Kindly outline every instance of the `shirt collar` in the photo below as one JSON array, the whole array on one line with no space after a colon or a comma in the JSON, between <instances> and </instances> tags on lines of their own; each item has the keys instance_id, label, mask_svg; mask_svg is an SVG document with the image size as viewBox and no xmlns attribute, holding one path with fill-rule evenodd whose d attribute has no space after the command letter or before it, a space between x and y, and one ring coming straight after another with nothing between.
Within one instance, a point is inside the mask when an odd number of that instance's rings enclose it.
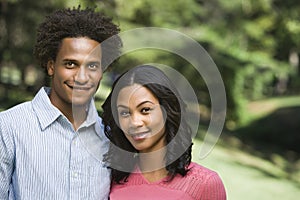
<instances>
[{"instance_id":1,"label":"shirt collar","mask_svg":"<svg viewBox=\"0 0 300 200\"><path fill-rule=\"evenodd\" d=\"M87 117L85 121L83 122L79 128L80 129L82 127L88 127L93 125L94 124L95 124L94 128L97 134L98 135L100 136L101 135L100 128L102 125L102 123L97 111L96 107L95 106L94 99L92 98L90 103L89 105Z\"/></svg>"},{"instance_id":2,"label":"shirt collar","mask_svg":"<svg viewBox=\"0 0 300 200\"><path fill-rule=\"evenodd\" d=\"M32 105L33 109L36 114L39 121L40 125L42 129L43 130L49 126L52 123L60 116L62 115L60 111L52 104L49 98L49 96L51 89L47 87L42 87L38 92L32 101Z\"/></svg>"},{"instance_id":3,"label":"shirt collar","mask_svg":"<svg viewBox=\"0 0 300 200\"><path fill-rule=\"evenodd\" d=\"M89 105L87 116L86 120L83 123L80 127L87 127L95 123L96 123L98 115L97 111L94 105L95 105L94 103L94 99L91 99L91 101Z\"/></svg>"},{"instance_id":4,"label":"shirt collar","mask_svg":"<svg viewBox=\"0 0 300 200\"><path fill-rule=\"evenodd\" d=\"M36 95L32 101L32 103L33 109L36 114L40 124L42 130L46 129L46 128L61 116L63 116L59 109L54 106L51 102L49 96L51 89L52 88L46 87L42 87ZM80 127L87 127L97 123L97 126L95 126L95 130L99 136L100 135L101 135L100 131L101 121L96 119L99 119L97 111L94 105L94 100L92 99L90 104L88 110L87 118Z\"/></svg>"}]
</instances>

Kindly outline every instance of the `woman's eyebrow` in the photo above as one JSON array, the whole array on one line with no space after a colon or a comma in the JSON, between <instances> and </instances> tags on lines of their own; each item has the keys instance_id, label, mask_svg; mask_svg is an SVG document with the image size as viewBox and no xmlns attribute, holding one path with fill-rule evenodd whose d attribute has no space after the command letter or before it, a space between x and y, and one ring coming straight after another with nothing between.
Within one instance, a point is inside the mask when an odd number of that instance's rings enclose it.
<instances>
[{"instance_id":1,"label":"woman's eyebrow","mask_svg":"<svg viewBox=\"0 0 300 200\"><path fill-rule=\"evenodd\" d=\"M144 101L138 104L137 107L139 107L143 105L143 104L150 103L154 105L155 104L151 101L145 100L147 101Z\"/></svg>"},{"instance_id":2,"label":"woman's eyebrow","mask_svg":"<svg viewBox=\"0 0 300 200\"><path fill-rule=\"evenodd\" d=\"M139 107L143 105L144 104L149 103L155 105L153 104L156 104L151 101L145 100L147 101L144 101L138 104L136 107ZM120 104L116 106L118 107L116 108L127 108L129 107L121 104Z\"/></svg>"},{"instance_id":3,"label":"woman's eyebrow","mask_svg":"<svg viewBox=\"0 0 300 200\"><path fill-rule=\"evenodd\" d=\"M117 108L129 108L127 106L120 104L121 105L117 105Z\"/></svg>"}]
</instances>

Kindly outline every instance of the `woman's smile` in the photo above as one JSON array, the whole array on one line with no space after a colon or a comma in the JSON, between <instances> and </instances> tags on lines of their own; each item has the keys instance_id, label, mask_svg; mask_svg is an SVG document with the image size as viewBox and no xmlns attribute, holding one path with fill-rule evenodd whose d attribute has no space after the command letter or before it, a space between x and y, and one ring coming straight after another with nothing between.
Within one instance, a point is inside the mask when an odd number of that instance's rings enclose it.
<instances>
[{"instance_id":1,"label":"woman's smile","mask_svg":"<svg viewBox=\"0 0 300 200\"><path fill-rule=\"evenodd\" d=\"M147 138L151 137L151 133L148 131L144 132L136 133L130 133L129 135L136 141L142 140Z\"/></svg>"},{"instance_id":2,"label":"woman's smile","mask_svg":"<svg viewBox=\"0 0 300 200\"><path fill-rule=\"evenodd\" d=\"M151 91L142 85L134 84L134 85L123 88L120 92L117 99L118 116L120 125L120 128L124 131L125 135L130 142L138 151L143 152L149 152L157 150L164 147L165 143L165 121L161 107L157 98L153 95Z\"/></svg>"}]
</instances>

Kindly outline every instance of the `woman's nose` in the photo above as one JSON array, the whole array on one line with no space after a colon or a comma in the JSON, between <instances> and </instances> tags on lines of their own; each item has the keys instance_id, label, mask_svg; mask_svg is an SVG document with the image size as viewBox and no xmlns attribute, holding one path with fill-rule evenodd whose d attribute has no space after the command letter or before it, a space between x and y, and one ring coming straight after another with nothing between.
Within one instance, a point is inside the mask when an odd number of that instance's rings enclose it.
<instances>
[{"instance_id":1,"label":"woman's nose","mask_svg":"<svg viewBox=\"0 0 300 200\"><path fill-rule=\"evenodd\" d=\"M143 118L139 115L135 114L131 116L131 125L134 127L138 127L143 126L144 122L143 123Z\"/></svg>"}]
</instances>

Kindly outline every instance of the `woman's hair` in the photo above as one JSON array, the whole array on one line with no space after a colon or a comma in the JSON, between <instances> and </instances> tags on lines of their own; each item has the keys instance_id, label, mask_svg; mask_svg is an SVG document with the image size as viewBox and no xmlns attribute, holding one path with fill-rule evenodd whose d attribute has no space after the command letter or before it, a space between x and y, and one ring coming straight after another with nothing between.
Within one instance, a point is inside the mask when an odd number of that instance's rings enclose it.
<instances>
[{"instance_id":1,"label":"woman's hair","mask_svg":"<svg viewBox=\"0 0 300 200\"><path fill-rule=\"evenodd\" d=\"M137 151L128 140L119 126L119 122L117 112L117 96L122 88L135 84L139 84L147 88L158 99L163 111L165 118L166 116L165 129L167 147L165 159L166 159L166 168L170 176L170 180L177 174L186 175L188 170L187 167L191 161L191 155L192 137L191 130L184 117L185 110L186 106L173 84L164 73L164 72L155 67L148 65L143 65L134 68L121 75L114 83L110 94L102 106L103 112L101 116L103 120L105 133L112 143L107 154L105 154L104 159L112 169L112 180L118 183L122 181L126 181L130 173L128 169L133 170L138 160L137 156L132 156ZM120 153L120 149L131 152L124 156L124 153ZM114 166L118 166L118 169L114 169ZM179 151L181 155L177 155Z\"/></svg>"},{"instance_id":2,"label":"woman's hair","mask_svg":"<svg viewBox=\"0 0 300 200\"><path fill-rule=\"evenodd\" d=\"M50 60L55 60L63 39L66 38L87 37L100 43L115 35L114 39L109 41L106 45L104 51L102 47L102 66L107 66L113 59L119 55L122 44L121 39L117 35L120 30L118 26L113 23L111 18L107 17L101 13L95 12L92 8L81 9L79 5L78 8L58 10L46 17L44 22L39 25L37 29L37 37L34 49L34 54L42 68L43 67L47 71L47 62Z\"/></svg>"}]
</instances>

